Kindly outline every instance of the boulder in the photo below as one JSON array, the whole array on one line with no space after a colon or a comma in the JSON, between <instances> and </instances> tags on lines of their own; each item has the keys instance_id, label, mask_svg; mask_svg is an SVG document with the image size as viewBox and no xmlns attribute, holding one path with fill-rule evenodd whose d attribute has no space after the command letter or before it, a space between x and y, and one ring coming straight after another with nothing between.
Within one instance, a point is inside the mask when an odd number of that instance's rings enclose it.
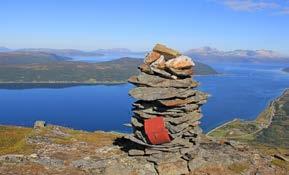
<instances>
[{"instance_id":1,"label":"boulder","mask_svg":"<svg viewBox=\"0 0 289 175\"><path fill-rule=\"evenodd\" d=\"M34 129L40 129L45 127L46 126L46 122L44 121L36 121L34 124Z\"/></svg>"},{"instance_id":2,"label":"boulder","mask_svg":"<svg viewBox=\"0 0 289 175\"><path fill-rule=\"evenodd\" d=\"M152 74L155 72L153 72L148 64L143 64L138 67L142 73L143 72L144 72L148 74Z\"/></svg>"},{"instance_id":3,"label":"boulder","mask_svg":"<svg viewBox=\"0 0 289 175\"><path fill-rule=\"evenodd\" d=\"M150 64L154 62L161 57L161 54L157 52L153 51L149 53L145 58L145 59L144 63L149 65Z\"/></svg>"},{"instance_id":4,"label":"boulder","mask_svg":"<svg viewBox=\"0 0 289 175\"><path fill-rule=\"evenodd\" d=\"M186 56L182 55L180 56L179 56L173 59L168 60L165 64L165 65L167 68L180 69L192 68L192 66L195 66L195 63L191 60L192 59Z\"/></svg>"},{"instance_id":5,"label":"boulder","mask_svg":"<svg viewBox=\"0 0 289 175\"><path fill-rule=\"evenodd\" d=\"M154 67L160 69L165 69L166 65L165 66L166 62L166 61L163 55L161 55L161 57L151 64L151 67Z\"/></svg>"},{"instance_id":6,"label":"boulder","mask_svg":"<svg viewBox=\"0 0 289 175\"><path fill-rule=\"evenodd\" d=\"M169 48L168 48L164 45L160 44L156 44L156 45L153 49L153 51L157 52L165 56L166 59L169 59L177 57L182 55L181 53L173 49Z\"/></svg>"}]
</instances>

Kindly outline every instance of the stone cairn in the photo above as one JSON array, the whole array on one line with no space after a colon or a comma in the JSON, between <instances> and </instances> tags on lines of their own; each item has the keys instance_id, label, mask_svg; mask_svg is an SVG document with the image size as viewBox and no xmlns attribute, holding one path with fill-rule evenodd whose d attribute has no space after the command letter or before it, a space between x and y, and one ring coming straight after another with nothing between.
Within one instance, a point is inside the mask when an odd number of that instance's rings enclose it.
<instances>
[{"instance_id":1,"label":"stone cairn","mask_svg":"<svg viewBox=\"0 0 289 175\"><path fill-rule=\"evenodd\" d=\"M139 65L140 75L130 77L129 82L137 86L128 93L137 100L133 105L133 116L131 119L131 123L133 130L133 134L127 137L133 142L142 148L140 149L132 149L129 151L129 155L134 156L146 156L154 162L153 160L162 155L167 154L179 155L180 157L184 157L189 152L193 151L198 147L200 135L202 131L199 126L202 116L200 108L206 101L208 96L207 94L194 89L198 86L198 83L192 79L194 63L189 57L183 55L177 51L160 44L157 44L149 54L145 57L144 64ZM164 123L165 131L167 131L168 137L163 133L159 134L166 136L155 137L157 144L153 143L149 138L145 130L145 123L150 119L156 118L161 117ZM161 127L157 123L155 127Z\"/></svg>"}]
</instances>

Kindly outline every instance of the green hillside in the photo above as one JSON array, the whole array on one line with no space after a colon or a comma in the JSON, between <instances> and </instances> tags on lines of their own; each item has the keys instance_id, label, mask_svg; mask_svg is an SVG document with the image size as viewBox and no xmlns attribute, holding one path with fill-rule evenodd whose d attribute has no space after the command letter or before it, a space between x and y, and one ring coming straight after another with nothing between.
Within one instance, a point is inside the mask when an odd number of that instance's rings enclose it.
<instances>
[{"instance_id":1,"label":"green hillside","mask_svg":"<svg viewBox=\"0 0 289 175\"><path fill-rule=\"evenodd\" d=\"M5 65L16 64L20 65L22 64L47 63L51 63L61 61L69 60L71 58L61 56L54 54L43 52L33 52L19 51L15 51L13 52L0 52L0 65Z\"/></svg>"},{"instance_id":2,"label":"green hillside","mask_svg":"<svg viewBox=\"0 0 289 175\"><path fill-rule=\"evenodd\" d=\"M289 88L281 96L275 100L260 114L256 120L252 121L247 121L235 120L224 125L209 133L209 135L214 137L233 140L249 142L249 143L256 144L286 148L289 148Z\"/></svg>"},{"instance_id":3,"label":"green hillside","mask_svg":"<svg viewBox=\"0 0 289 175\"><path fill-rule=\"evenodd\" d=\"M0 53L0 82L3 83L93 83L122 83L127 81L130 76L138 74L137 66L143 63L143 59L129 58L121 58L116 60L97 63L90 63L71 61L71 58L40 52L12 52ZM196 63L195 72L196 74L201 75L216 74L216 71L204 64Z\"/></svg>"}]
</instances>

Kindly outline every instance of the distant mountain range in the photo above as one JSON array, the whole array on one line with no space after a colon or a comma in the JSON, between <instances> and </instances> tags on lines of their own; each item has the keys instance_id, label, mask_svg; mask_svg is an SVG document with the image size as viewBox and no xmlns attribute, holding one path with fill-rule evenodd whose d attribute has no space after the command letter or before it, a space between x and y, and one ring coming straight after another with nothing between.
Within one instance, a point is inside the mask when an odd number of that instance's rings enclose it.
<instances>
[{"instance_id":1,"label":"distant mountain range","mask_svg":"<svg viewBox=\"0 0 289 175\"><path fill-rule=\"evenodd\" d=\"M100 49L93 51L95 52L104 54L108 54L109 52L109 54L114 53L131 53L132 51L128 49L124 48L113 48L111 49Z\"/></svg>"},{"instance_id":2,"label":"distant mountain range","mask_svg":"<svg viewBox=\"0 0 289 175\"><path fill-rule=\"evenodd\" d=\"M40 48L26 48L24 49L19 49L16 51L21 51L38 52L44 52L48 53L55 54L62 56L72 56L70 57L77 56L81 57L98 56L103 56L103 54L93 51L85 51L73 49L58 49Z\"/></svg>"},{"instance_id":3,"label":"distant mountain range","mask_svg":"<svg viewBox=\"0 0 289 175\"><path fill-rule=\"evenodd\" d=\"M206 62L242 62L255 63L276 62L289 62L289 57L273 51L271 50L242 50L226 51L222 51L215 48L207 47L201 47L203 48L192 49L184 53L187 55L199 61Z\"/></svg>"},{"instance_id":4,"label":"distant mountain range","mask_svg":"<svg viewBox=\"0 0 289 175\"><path fill-rule=\"evenodd\" d=\"M10 49L5 47L1 47L0 45L0 52L3 52L10 51Z\"/></svg>"},{"instance_id":5,"label":"distant mountain range","mask_svg":"<svg viewBox=\"0 0 289 175\"><path fill-rule=\"evenodd\" d=\"M74 49L59 49L41 48L29 48L15 49L11 49L4 47L0 47L0 52L20 51L31 52L44 52L52 54L56 54L60 56L75 57L95 57L102 56L110 54L117 54L121 55L132 54L145 54L145 52L134 52L128 49L124 48L120 48L104 49L100 49L92 51L86 51Z\"/></svg>"},{"instance_id":6,"label":"distant mountain range","mask_svg":"<svg viewBox=\"0 0 289 175\"><path fill-rule=\"evenodd\" d=\"M224 51L209 47L201 47L203 48L192 49L183 53L193 58L194 60L205 63L216 63L216 62L220 63L224 62L225 63L277 63L284 62L289 63L289 56L283 55L277 52L270 50L242 50ZM0 52L5 52L18 51L31 52L55 54L59 56L70 57L96 57L106 55L114 55L127 56L129 55L133 57L137 55L145 55L146 52L135 52L125 48L100 49L91 51L85 51L74 49L60 49L38 48L27 48L19 49L15 50L4 47L0 47Z\"/></svg>"}]
</instances>

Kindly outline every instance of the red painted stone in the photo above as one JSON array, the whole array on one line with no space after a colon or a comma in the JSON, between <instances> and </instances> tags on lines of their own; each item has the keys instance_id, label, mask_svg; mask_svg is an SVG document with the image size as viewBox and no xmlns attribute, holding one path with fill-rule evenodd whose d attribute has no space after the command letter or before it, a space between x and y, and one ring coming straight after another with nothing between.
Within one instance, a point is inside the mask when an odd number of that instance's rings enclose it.
<instances>
[{"instance_id":1,"label":"red painted stone","mask_svg":"<svg viewBox=\"0 0 289 175\"><path fill-rule=\"evenodd\" d=\"M145 132L150 142L150 143L155 145L158 144L169 143L171 140L169 136L169 132L168 131L165 127L165 125L163 117L156 117L154 118L148 119L144 121L144 126Z\"/></svg>"}]
</instances>

